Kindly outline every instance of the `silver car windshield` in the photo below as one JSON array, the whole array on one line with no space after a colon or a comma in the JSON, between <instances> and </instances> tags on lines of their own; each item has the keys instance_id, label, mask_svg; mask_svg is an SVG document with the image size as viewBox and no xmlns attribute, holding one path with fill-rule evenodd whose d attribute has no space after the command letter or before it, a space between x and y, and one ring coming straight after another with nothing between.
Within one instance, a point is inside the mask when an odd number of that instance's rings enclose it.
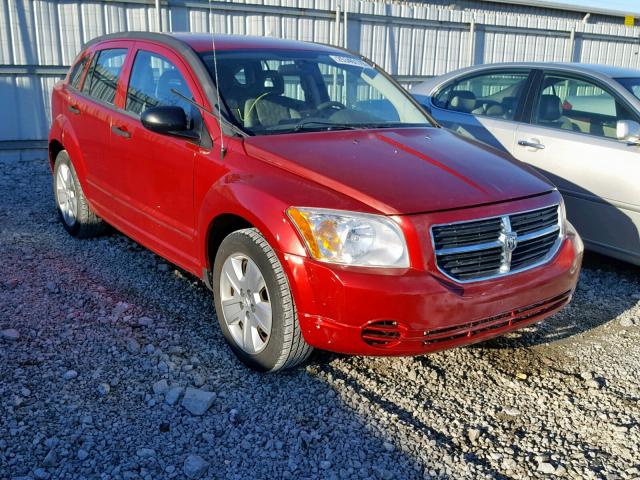
<instances>
[{"instance_id":1,"label":"silver car windshield","mask_svg":"<svg viewBox=\"0 0 640 480\"><path fill-rule=\"evenodd\" d=\"M637 98L640 99L640 78L619 78L614 80L618 81L621 84Z\"/></svg>"},{"instance_id":2,"label":"silver car windshield","mask_svg":"<svg viewBox=\"0 0 640 480\"><path fill-rule=\"evenodd\" d=\"M392 80L364 60L346 53L332 54L309 51L221 51L216 54L220 94L229 115L236 124L249 133L257 135L289 133L313 130L329 130L421 126L433 126L429 119L410 97ZM213 51L200 54L215 81L214 59Z\"/></svg>"}]
</instances>

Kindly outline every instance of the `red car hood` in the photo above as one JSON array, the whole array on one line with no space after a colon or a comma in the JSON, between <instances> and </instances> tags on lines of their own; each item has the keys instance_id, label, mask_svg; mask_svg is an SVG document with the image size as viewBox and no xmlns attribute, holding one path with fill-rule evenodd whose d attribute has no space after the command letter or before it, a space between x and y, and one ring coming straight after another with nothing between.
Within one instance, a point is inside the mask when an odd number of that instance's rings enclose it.
<instances>
[{"instance_id":1,"label":"red car hood","mask_svg":"<svg viewBox=\"0 0 640 480\"><path fill-rule=\"evenodd\" d=\"M515 160L481 144L465 140L443 129L435 128L403 128L399 129L354 130L258 136L245 138L245 147L249 155L326 186L368 205L385 214L411 214L481 205L544 193L554 189L550 183Z\"/></svg>"}]
</instances>

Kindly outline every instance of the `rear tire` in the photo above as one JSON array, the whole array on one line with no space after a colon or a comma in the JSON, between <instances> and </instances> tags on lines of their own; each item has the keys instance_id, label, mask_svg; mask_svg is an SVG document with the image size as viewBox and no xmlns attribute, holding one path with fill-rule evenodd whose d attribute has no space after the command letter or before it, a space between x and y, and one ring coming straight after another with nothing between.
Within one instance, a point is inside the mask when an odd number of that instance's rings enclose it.
<instances>
[{"instance_id":1,"label":"rear tire","mask_svg":"<svg viewBox=\"0 0 640 480\"><path fill-rule=\"evenodd\" d=\"M70 235L80 238L89 238L104 234L107 228L106 223L92 211L85 196L70 158L67 152L63 150L57 156L54 164L53 181L53 190L59 217L65 229Z\"/></svg>"},{"instance_id":2,"label":"rear tire","mask_svg":"<svg viewBox=\"0 0 640 480\"><path fill-rule=\"evenodd\" d=\"M213 288L216 311L221 330L228 344L239 359L250 368L264 372L271 372L294 367L305 361L314 349L305 342L301 333L294 304L286 275L275 252L256 228L235 231L224 239L217 252L213 270Z\"/></svg>"}]
</instances>

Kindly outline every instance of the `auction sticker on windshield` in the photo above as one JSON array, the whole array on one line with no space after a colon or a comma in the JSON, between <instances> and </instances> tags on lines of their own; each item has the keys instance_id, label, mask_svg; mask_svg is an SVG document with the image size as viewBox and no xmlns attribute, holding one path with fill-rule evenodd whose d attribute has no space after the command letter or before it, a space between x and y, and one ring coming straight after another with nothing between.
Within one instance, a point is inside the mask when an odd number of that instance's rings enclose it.
<instances>
[{"instance_id":1,"label":"auction sticker on windshield","mask_svg":"<svg viewBox=\"0 0 640 480\"><path fill-rule=\"evenodd\" d=\"M343 64L355 66L365 68L370 68L371 66L364 61L360 59L354 57L346 56L330 55L330 58L339 64Z\"/></svg>"}]
</instances>

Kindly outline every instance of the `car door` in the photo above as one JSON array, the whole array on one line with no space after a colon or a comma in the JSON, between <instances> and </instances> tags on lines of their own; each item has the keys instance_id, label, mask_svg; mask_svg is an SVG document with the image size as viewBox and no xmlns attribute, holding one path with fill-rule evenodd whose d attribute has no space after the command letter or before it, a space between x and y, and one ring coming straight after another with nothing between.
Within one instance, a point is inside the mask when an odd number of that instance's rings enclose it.
<instances>
[{"instance_id":1,"label":"car door","mask_svg":"<svg viewBox=\"0 0 640 480\"><path fill-rule=\"evenodd\" d=\"M111 119L117 95L117 85L127 57L129 44L125 42L112 42L100 46L94 51L88 71L84 76L81 90L79 89L82 78L70 78L71 83L67 106L67 117L85 160L86 172L87 194L91 201L97 203L102 210L115 208L114 197L119 179L117 173L112 167L113 158L109 153ZM77 80L76 87L72 85Z\"/></svg>"},{"instance_id":2,"label":"car door","mask_svg":"<svg viewBox=\"0 0 640 480\"><path fill-rule=\"evenodd\" d=\"M503 69L471 74L457 79L445 85L436 91L431 99L431 113L443 126L507 152L511 152L514 144L515 125L519 118L530 83L530 69Z\"/></svg>"},{"instance_id":3,"label":"car door","mask_svg":"<svg viewBox=\"0 0 640 480\"><path fill-rule=\"evenodd\" d=\"M557 185L565 200L569 219L592 249L623 259L640 261L640 241L638 235L640 216L638 205L638 180L640 176L640 147L616 139L616 125L618 120L638 120L638 116L627 103L604 84L595 79L571 73L548 71L541 74L531 108L530 123L518 125L515 157L535 167Z\"/></svg>"},{"instance_id":4,"label":"car door","mask_svg":"<svg viewBox=\"0 0 640 480\"><path fill-rule=\"evenodd\" d=\"M111 151L120 161L123 183L122 196L126 209L125 218L132 235L153 249L186 267L190 267L195 262L194 178L194 163L200 149L199 145L185 138L155 133L143 127L139 116L148 108L165 105L181 106L194 123L202 120L199 111L173 91L178 92L187 98L202 101L193 93L197 90L186 66L176 55L164 48L150 43L136 42L133 61L126 81L126 95L119 110L114 115L112 124Z\"/></svg>"}]
</instances>

